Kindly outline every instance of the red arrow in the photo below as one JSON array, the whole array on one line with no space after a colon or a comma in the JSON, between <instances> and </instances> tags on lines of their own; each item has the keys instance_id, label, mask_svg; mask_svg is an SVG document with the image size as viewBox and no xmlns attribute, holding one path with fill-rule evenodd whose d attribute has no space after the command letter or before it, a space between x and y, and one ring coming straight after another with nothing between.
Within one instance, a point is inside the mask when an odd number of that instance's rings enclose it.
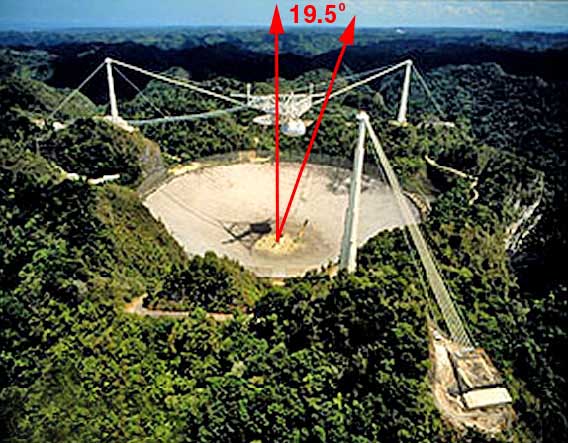
<instances>
[{"instance_id":1,"label":"red arrow","mask_svg":"<svg viewBox=\"0 0 568 443\"><path fill-rule=\"evenodd\" d=\"M306 152L302 163L288 204L283 218L280 224L280 232L277 232L277 239L281 236L285 224L288 216L304 170L307 163L323 118L333 87L340 65L346 49L347 45L352 45L354 41L354 33L356 17L354 16L339 39L343 44L334 68L331 79L317 120Z\"/></svg>"},{"instance_id":2,"label":"red arrow","mask_svg":"<svg viewBox=\"0 0 568 443\"><path fill-rule=\"evenodd\" d=\"M276 218L276 242L279 242L281 233L280 228L280 215L279 202L280 198L279 193L279 140L280 136L279 111L279 34L283 34L284 32L278 6L276 5L270 28L269 33L274 35L274 69L275 111L275 119L274 123L275 131L275 170Z\"/></svg>"}]
</instances>

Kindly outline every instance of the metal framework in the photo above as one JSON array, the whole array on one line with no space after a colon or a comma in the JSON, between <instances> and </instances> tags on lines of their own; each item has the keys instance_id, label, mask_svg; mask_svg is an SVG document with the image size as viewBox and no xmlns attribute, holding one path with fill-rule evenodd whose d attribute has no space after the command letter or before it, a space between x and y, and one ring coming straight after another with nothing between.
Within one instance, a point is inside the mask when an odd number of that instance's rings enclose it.
<instances>
[{"instance_id":1,"label":"metal framework","mask_svg":"<svg viewBox=\"0 0 568 443\"><path fill-rule=\"evenodd\" d=\"M394 194L398 207L418 254L426 275L428 283L438 305L453 340L466 348L472 348L473 344L458 311L439 271L425 239L412 212L394 171L370 123L368 115L364 112L360 112L358 116L359 126L359 135L358 142L354 157L354 165L352 178L350 186L350 199L345 221L345 230L340 259L340 268L354 273L356 267L356 241L362 173L366 131L370 138L379 163Z\"/></svg>"},{"instance_id":2,"label":"metal framework","mask_svg":"<svg viewBox=\"0 0 568 443\"><path fill-rule=\"evenodd\" d=\"M357 146L354 154L353 169L350 185L349 202L345 219L345 225L340 256L340 269L344 269L351 273L356 270L357 260L357 237L358 231L361 184L365 151L364 147L366 132L366 124L368 121L368 115L361 111L357 116L359 123L359 132Z\"/></svg>"},{"instance_id":3,"label":"metal framework","mask_svg":"<svg viewBox=\"0 0 568 443\"><path fill-rule=\"evenodd\" d=\"M275 97L271 94L253 94L251 84L246 84L246 94L225 94L214 91L196 82L153 72L137 66L107 57L102 64L51 113L52 118L104 65L106 70L110 107L109 118L111 122L138 126L214 118L249 108L260 113L254 120L257 124L274 125ZM158 108L119 70L118 66L169 84L191 90L197 93L231 104L231 108L177 116L168 116L139 120L130 119L125 121L121 118L115 86L114 69L154 107ZM331 93L330 99L338 97L378 79L401 70L405 71L397 117L397 121L402 124L406 122L407 116L412 73L415 72L420 83L438 110L439 108L422 77L414 67L411 59L393 65L365 72L347 75L343 79L352 81L352 83ZM300 119L313 107L322 103L325 97L325 91L317 91L315 84L310 84L306 91L281 94L279 98L280 118L284 135L304 135L307 123Z\"/></svg>"},{"instance_id":4,"label":"metal framework","mask_svg":"<svg viewBox=\"0 0 568 443\"><path fill-rule=\"evenodd\" d=\"M358 140L354 155L352 176L340 255L340 268L352 272L356 271L357 249L357 234L361 188L362 173L365 156L365 144L367 132L371 140L374 152L392 190L399 209L419 257L431 291L439 308L452 340L465 350L472 350L474 345L463 320L430 251L427 243L403 193L395 173L365 112L360 112L357 117L358 121ZM193 82L155 73L127 63L108 58L51 112L50 119L105 65L107 77L110 105L110 122L123 125L124 121L120 117L112 67L122 67L178 87L182 87L215 99L231 104L232 108L215 110L182 116L164 116L160 118L126 121L132 125L158 124L218 117L245 109L250 109L263 114L255 118L255 122L269 125L274 124L275 100L273 94L254 95L250 84L246 84L246 94L234 94L230 96L213 91ZM354 82L331 93L330 100L399 70L404 70L404 75L396 121L402 125L407 122L408 106L413 68L421 85L439 113L444 115L433 97L424 79L413 65L412 59L394 65L344 77ZM305 134L305 123L299 119L314 106L322 103L325 99L325 92L316 92L314 85L310 84L307 92L300 93L292 92L280 96L279 105L284 134L286 125L290 125L289 135Z\"/></svg>"}]
</instances>

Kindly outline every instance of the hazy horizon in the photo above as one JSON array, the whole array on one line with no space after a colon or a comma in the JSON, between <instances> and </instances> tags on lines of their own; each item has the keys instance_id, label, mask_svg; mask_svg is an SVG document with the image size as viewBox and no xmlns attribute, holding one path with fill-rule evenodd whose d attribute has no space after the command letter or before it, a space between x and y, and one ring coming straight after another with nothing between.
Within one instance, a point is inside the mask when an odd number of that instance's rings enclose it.
<instances>
[{"instance_id":1,"label":"hazy horizon","mask_svg":"<svg viewBox=\"0 0 568 443\"><path fill-rule=\"evenodd\" d=\"M194 27L268 27L275 4L279 4L284 25L289 29L300 27L291 23L292 15L289 9L294 3L307 5L307 1L292 2L288 1L244 0L237 3L232 0L211 0L207 2L194 3L187 0L164 0L158 2L143 0L100 0L96 2L81 0L53 0L48 2L37 0L2 0L0 7L0 29L17 31L79 29ZM344 26L353 15L357 15L358 26L369 28L464 28L530 30L551 30L568 29L568 2L543 0L537 1L469 0L346 0L346 12L338 14L337 26ZM327 29L329 25L311 25L310 29Z\"/></svg>"},{"instance_id":2,"label":"hazy horizon","mask_svg":"<svg viewBox=\"0 0 568 443\"><path fill-rule=\"evenodd\" d=\"M141 30L151 30L153 31L183 29L209 29L262 30L266 27L260 25L142 25L111 25L105 26L83 25L56 25L58 26L44 25L31 26L28 24L2 24L0 21L0 32L90 32L104 31L111 30L118 31ZM534 26L513 26L509 27L475 26L448 26L423 25L399 26L364 26L358 26L358 30L394 30L398 29L411 30L443 29L446 30L479 30L488 31L521 32L568 33L568 25ZM308 26L294 26L296 27L286 29L287 32L315 30ZM342 28L342 26L326 26L325 29L318 29L317 32Z\"/></svg>"}]
</instances>

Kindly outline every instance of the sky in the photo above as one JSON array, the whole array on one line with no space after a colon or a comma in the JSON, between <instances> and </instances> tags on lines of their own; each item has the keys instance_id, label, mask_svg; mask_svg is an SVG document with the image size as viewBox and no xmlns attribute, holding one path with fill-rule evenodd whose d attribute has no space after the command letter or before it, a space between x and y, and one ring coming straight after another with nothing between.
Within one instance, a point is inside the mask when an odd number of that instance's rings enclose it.
<instances>
[{"instance_id":1,"label":"sky","mask_svg":"<svg viewBox=\"0 0 568 443\"><path fill-rule=\"evenodd\" d=\"M568 28L568 0L508 1L504 0L335 0L262 0L0 0L0 29L68 28L72 27L206 26L268 26L275 4L278 3L285 26L292 26L292 13L288 10L296 3L302 6L311 3L318 6L345 1L347 10L340 15L336 25L345 25L353 15L357 15L358 26L377 27L409 27L413 26L442 27L478 27L539 29L547 27Z\"/></svg>"}]
</instances>

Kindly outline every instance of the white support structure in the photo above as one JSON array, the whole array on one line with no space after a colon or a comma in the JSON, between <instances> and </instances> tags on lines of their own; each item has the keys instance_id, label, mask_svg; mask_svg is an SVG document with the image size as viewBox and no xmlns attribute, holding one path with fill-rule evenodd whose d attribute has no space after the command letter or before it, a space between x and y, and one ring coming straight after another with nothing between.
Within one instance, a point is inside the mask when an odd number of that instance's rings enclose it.
<instances>
[{"instance_id":1,"label":"white support structure","mask_svg":"<svg viewBox=\"0 0 568 443\"><path fill-rule=\"evenodd\" d=\"M358 141L354 156L353 167L350 188L349 202L345 218L345 224L341 247L339 269L351 273L356 271L358 226L361 188L366 136L368 132L380 165L384 172L395 197L400 213L409 232L426 274L427 280L442 314L452 339L466 350L473 350L473 344L462 319L439 271L425 239L418 225L418 221L415 217L403 192L397 177L371 125L369 116L362 110L357 116L359 123L359 130Z\"/></svg>"},{"instance_id":2,"label":"white support structure","mask_svg":"<svg viewBox=\"0 0 568 443\"><path fill-rule=\"evenodd\" d=\"M247 83L246 86L246 101L247 105L249 105L251 100L251 93L252 87L251 83Z\"/></svg>"},{"instance_id":3,"label":"white support structure","mask_svg":"<svg viewBox=\"0 0 568 443\"><path fill-rule=\"evenodd\" d=\"M362 174L364 160L365 148L366 128L369 117L366 113L362 111L357 116L359 123L359 133L357 146L354 155L353 168L350 186L349 204L346 213L339 268L347 270L350 274L356 270L357 258L357 245L359 212Z\"/></svg>"},{"instance_id":4,"label":"white support structure","mask_svg":"<svg viewBox=\"0 0 568 443\"><path fill-rule=\"evenodd\" d=\"M246 84L246 93L226 95L204 87L200 83L188 80L157 73L111 58L106 58L75 90L64 99L50 115L49 120L66 105L101 68L106 64L110 106L110 115L107 119L128 129L133 128L124 126L125 121L120 119L113 75L113 68L124 68L163 82L189 89L197 93L218 99L236 105L232 109L206 112L190 115L143 120L139 122L135 120L128 120L132 124L161 124L167 122L195 120L209 118L218 117L247 108L265 113L254 118L255 122L264 125L274 125L275 99L274 94L252 95L252 85ZM326 98L327 92L316 92L316 86L310 83L307 92L298 93L290 92L280 95L280 121L283 126L283 133L292 136L300 136L305 134L307 121L302 120L302 116L315 106L324 102ZM354 82L331 93L328 98L333 99L396 71L405 69L404 79L401 99L396 122L401 123L406 122L411 76L413 69L413 61L409 59L390 66L347 76L345 80L355 80ZM417 72L417 77L440 113L440 108L435 102L423 78ZM117 70L120 75L125 76Z\"/></svg>"},{"instance_id":5,"label":"white support structure","mask_svg":"<svg viewBox=\"0 0 568 443\"><path fill-rule=\"evenodd\" d=\"M410 85L412 69L412 61L407 59L404 77L404 81L402 90L401 99L397 120L400 124L406 123L407 119L406 119L408 107L408 101L410 90Z\"/></svg>"},{"instance_id":6,"label":"white support structure","mask_svg":"<svg viewBox=\"0 0 568 443\"><path fill-rule=\"evenodd\" d=\"M386 174L387 180L392 190L400 212L407 227L424 269L428 282L448 328L452 339L466 349L473 349L473 344L471 340L451 295L438 269L434 258L423 235L415 217L403 192L397 177L368 119L366 123L368 132L378 158L380 165Z\"/></svg>"},{"instance_id":7,"label":"white support structure","mask_svg":"<svg viewBox=\"0 0 568 443\"><path fill-rule=\"evenodd\" d=\"M112 67L112 59L106 57L105 61L107 73L107 78L108 84L110 105L111 111L111 118L112 122L117 123L119 119L118 107L116 98L114 81Z\"/></svg>"}]
</instances>

